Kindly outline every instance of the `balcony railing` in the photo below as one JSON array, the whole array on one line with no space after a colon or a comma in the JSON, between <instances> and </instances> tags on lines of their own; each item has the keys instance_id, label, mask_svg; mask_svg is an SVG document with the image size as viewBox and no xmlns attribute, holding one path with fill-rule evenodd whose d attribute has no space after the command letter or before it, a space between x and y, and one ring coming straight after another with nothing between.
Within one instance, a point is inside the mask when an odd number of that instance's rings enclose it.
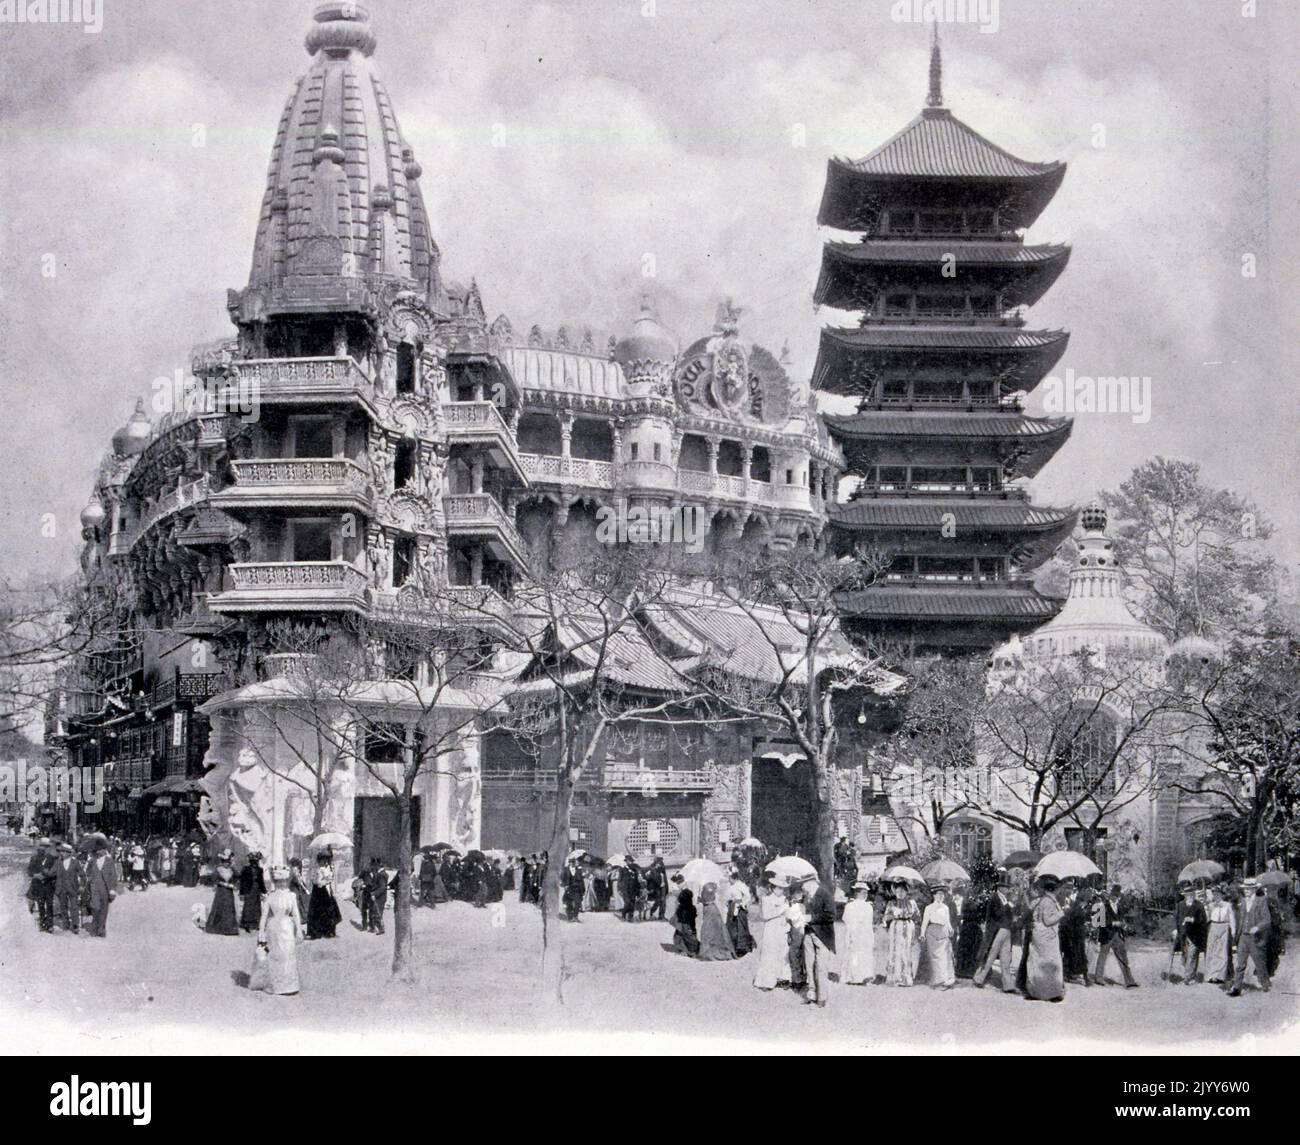
<instances>
[{"instance_id":1,"label":"balcony railing","mask_svg":"<svg viewBox=\"0 0 1300 1145\"><path fill-rule=\"evenodd\" d=\"M1028 493L1022 488L979 488L963 485L951 485L932 483L916 486L889 483L883 484L864 482L859 486L858 493L862 496L898 498L923 498L932 497L998 500L1024 500Z\"/></svg>"},{"instance_id":2,"label":"balcony railing","mask_svg":"<svg viewBox=\"0 0 1300 1145\"><path fill-rule=\"evenodd\" d=\"M246 359L231 363L239 378L227 384L240 387L241 393L249 390L260 401L272 398L318 397L333 394L344 395L354 392L368 393L373 389L371 381L352 357L322 357L278 359Z\"/></svg>"},{"instance_id":3,"label":"balcony railing","mask_svg":"<svg viewBox=\"0 0 1300 1145\"><path fill-rule=\"evenodd\" d=\"M610 461L537 454L521 453L519 457L523 470L531 480L543 483L553 483L605 489L612 489L614 485L614 463Z\"/></svg>"},{"instance_id":4,"label":"balcony railing","mask_svg":"<svg viewBox=\"0 0 1300 1145\"><path fill-rule=\"evenodd\" d=\"M189 508L207 501L210 494L210 482L208 476L204 476L171 490L145 509L134 533L133 541L141 536L161 520L183 509Z\"/></svg>"},{"instance_id":5,"label":"balcony railing","mask_svg":"<svg viewBox=\"0 0 1300 1145\"><path fill-rule=\"evenodd\" d=\"M236 481L215 495L215 502L224 509L235 510L242 506L264 506L270 503L343 504L364 506L368 498L368 474L359 464L348 458L303 459L299 458L241 460L231 462Z\"/></svg>"},{"instance_id":6,"label":"balcony railing","mask_svg":"<svg viewBox=\"0 0 1300 1145\"><path fill-rule=\"evenodd\" d=\"M469 401L465 402L443 402L442 409L444 423L449 434L454 437L458 433L468 432L473 434L494 433L513 440L510 429L494 403L489 401Z\"/></svg>"},{"instance_id":7,"label":"balcony railing","mask_svg":"<svg viewBox=\"0 0 1300 1145\"><path fill-rule=\"evenodd\" d=\"M642 768L632 765L606 764L602 770L602 779L605 789L617 791L636 791L648 796L664 791L711 791L714 783L703 769Z\"/></svg>"},{"instance_id":8,"label":"balcony railing","mask_svg":"<svg viewBox=\"0 0 1300 1145\"><path fill-rule=\"evenodd\" d=\"M445 496L443 501L448 530L474 533L488 531L495 532L520 561L527 549L521 537L501 506L490 493L454 494Z\"/></svg>"},{"instance_id":9,"label":"balcony railing","mask_svg":"<svg viewBox=\"0 0 1300 1145\"><path fill-rule=\"evenodd\" d=\"M276 608L344 608L359 607L365 604L368 581L365 573L347 561L303 561L299 562L252 562L227 565L234 589L209 597L209 607L215 611L237 611Z\"/></svg>"}]
</instances>

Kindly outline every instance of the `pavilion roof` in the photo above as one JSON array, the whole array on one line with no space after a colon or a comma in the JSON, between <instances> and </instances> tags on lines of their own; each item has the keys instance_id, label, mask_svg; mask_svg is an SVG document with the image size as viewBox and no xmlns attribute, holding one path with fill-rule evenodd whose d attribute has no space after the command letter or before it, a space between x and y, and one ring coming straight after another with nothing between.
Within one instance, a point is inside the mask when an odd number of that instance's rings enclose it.
<instances>
[{"instance_id":1,"label":"pavilion roof","mask_svg":"<svg viewBox=\"0 0 1300 1145\"><path fill-rule=\"evenodd\" d=\"M941 515L950 514L957 529L983 529L993 531L1069 533L1077 513L1073 509L1035 505L1023 499L968 499L925 496L910 498L864 497L831 507L829 517L834 526L851 530L937 530Z\"/></svg>"},{"instance_id":2,"label":"pavilion roof","mask_svg":"<svg viewBox=\"0 0 1300 1145\"><path fill-rule=\"evenodd\" d=\"M821 224L848 230L868 230L872 200L877 200L885 185L901 181L932 184L946 182L1002 185L1008 196L1007 206L1016 227L1028 227L1052 198L1065 174L1064 162L1032 162L1018 158L961 122L947 108L929 107L886 142L859 160L834 157L828 163L827 178L818 220Z\"/></svg>"}]
</instances>

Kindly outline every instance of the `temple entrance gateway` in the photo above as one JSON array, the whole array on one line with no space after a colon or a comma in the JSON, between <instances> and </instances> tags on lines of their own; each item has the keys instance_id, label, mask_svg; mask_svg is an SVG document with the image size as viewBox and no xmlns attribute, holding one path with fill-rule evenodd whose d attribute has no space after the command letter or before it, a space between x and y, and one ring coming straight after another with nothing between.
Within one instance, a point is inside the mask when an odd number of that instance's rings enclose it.
<instances>
[{"instance_id":1,"label":"temple entrance gateway","mask_svg":"<svg viewBox=\"0 0 1300 1145\"><path fill-rule=\"evenodd\" d=\"M812 768L807 761L801 759L788 766L779 758L755 758L752 765L751 778L751 834L782 854L812 855L815 850L814 790Z\"/></svg>"},{"instance_id":2,"label":"temple entrance gateway","mask_svg":"<svg viewBox=\"0 0 1300 1145\"><path fill-rule=\"evenodd\" d=\"M360 797L355 798L354 821L354 843L355 869L359 872L367 868L371 857L376 857L389 866L396 867L398 858L398 827L399 813L396 799L390 796L378 797ZM417 849L419 845L420 811L421 798L417 796L413 798L411 829L412 848Z\"/></svg>"}]
</instances>

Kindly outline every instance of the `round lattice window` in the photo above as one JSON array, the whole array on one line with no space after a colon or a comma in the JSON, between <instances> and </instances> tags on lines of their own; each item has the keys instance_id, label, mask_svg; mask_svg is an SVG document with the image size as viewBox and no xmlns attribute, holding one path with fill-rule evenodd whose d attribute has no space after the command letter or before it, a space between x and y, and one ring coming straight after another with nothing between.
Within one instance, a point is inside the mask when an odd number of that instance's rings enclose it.
<instances>
[{"instance_id":1,"label":"round lattice window","mask_svg":"<svg viewBox=\"0 0 1300 1145\"><path fill-rule=\"evenodd\" d=\"M673 823L665 819L642 819L635 822L628 832L626 846L629 852L635 856L654 854L667 855L673 852L680 841L680 832Z\"/></svg>"}]
</instances>

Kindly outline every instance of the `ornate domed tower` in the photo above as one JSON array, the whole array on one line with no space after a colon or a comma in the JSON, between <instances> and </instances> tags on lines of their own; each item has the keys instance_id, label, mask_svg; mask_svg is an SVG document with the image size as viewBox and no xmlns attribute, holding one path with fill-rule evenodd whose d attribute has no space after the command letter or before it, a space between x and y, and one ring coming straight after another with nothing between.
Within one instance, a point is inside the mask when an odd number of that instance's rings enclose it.
<instances>
[{"instance_id":1,"label":"ornate domed tower","mask_svg":"<svg viewBox=\"0 0 1300 1145\"><path fill-rule=\"evenodd\" d=\"M1042 659L1093 649L1103 656L1110 651L1155 658L1164 652L1168 644L1162 634L1136 618L1129 610L1124 598L1125 577L1115 558L1113 541L1107 535L1107 512L1100 502L1094 500L1081 511L1079 520L1083 531L1066 601L1058 615L1025 637L1024 645L1033 658Z\"/></svg>"}]
</instances>

